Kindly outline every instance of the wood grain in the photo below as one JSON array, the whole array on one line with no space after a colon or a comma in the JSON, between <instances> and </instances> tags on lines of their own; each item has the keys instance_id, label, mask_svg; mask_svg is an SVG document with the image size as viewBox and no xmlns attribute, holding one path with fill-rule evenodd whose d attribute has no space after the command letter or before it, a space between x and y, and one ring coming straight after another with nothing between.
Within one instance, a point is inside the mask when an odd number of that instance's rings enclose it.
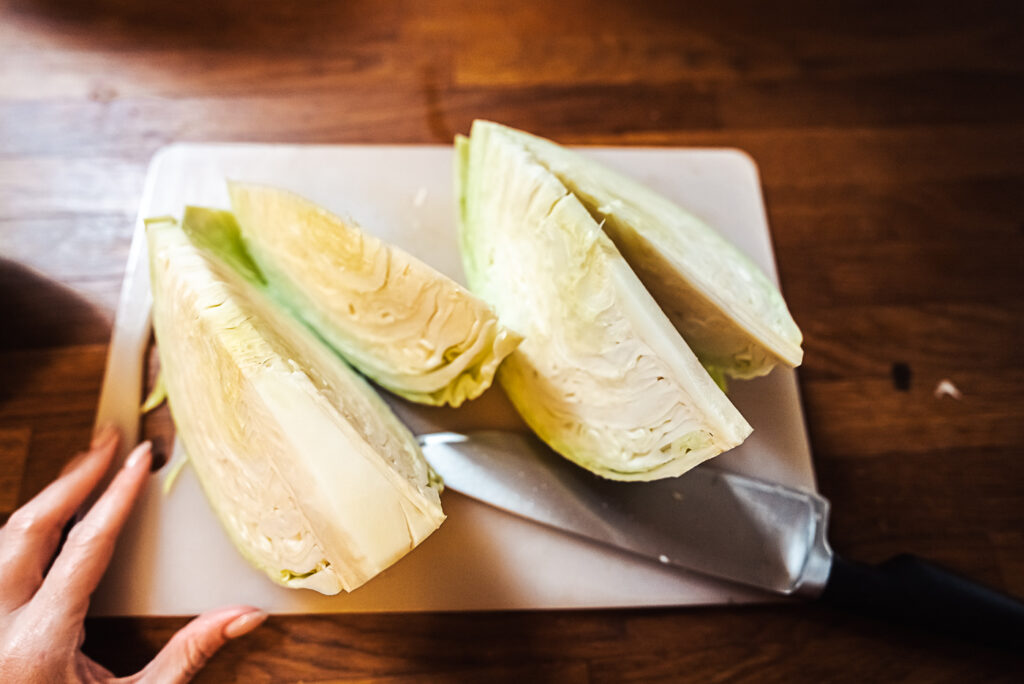
<instances>
[{"instance_id":1,"label":"wood grain","mask_svg":"<svg viewBox=\"0 0 1024 684\"><path fill-rule=\"evenodd\" d=\"M807 340L800 380L820 487L833 503L832 539L838 550L874 562L900 550L920 553L1002 589L1024 595L1024 276L1024 4L1013 2L946 3L680 2L319 2L5 0L0 9L0 517L44 486L89 435L130 233L148 160L161 145L176 141L445 143L477 117L491 118L575 144L734 146L750 152L760 167L784 291ZM842 616L811 605L696 610L283 617L225 649L202 674L200 681L862 681L1014 681L1022 664L1014 656ZM86 648L122 674L146 662L183 619L90 620ZM933 388L947 378L962 390L962 399L935 398ZM907 364L911 380L905 392L892 383L892 364ZM168 425L165 412L147 420L150 429Z\"/></svg>"},{"instance_id":2,"label":"wood grain","mask_svg":"<svg viewBox=\"0 0 1024 684\"><path fill-rule=\"evenodd\" d=\"M31 434L29 429L0 429L0 514L10 514L19 504L18 495L20 488Z\"/></svg>"}]
</instances>

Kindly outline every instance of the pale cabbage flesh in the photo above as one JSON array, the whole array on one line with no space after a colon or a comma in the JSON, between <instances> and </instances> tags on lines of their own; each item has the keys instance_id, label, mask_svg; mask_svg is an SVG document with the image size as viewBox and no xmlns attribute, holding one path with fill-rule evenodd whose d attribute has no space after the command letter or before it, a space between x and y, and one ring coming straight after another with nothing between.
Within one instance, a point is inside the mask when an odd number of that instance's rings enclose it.
<instances>
[{"instance_id":1,"label":"pale cabbage flesh","mask_svg":"<svg viewBox=\"0 0 1024 684\"><path fill-rule=\"evenodd\" d=\"M413 549L443 522L438 487L414 439L370 386L305 326L280 309L262 290L259 273L240 266L236 227L227 212L190 211L192 235L207 235L200 249L172 219L148 223L154 323L162 371L176 428L211 506L241 554L278 584L332 594L358 587Z\"/></svg>"},{"instance_id":2,"label":"pale cabbage flesh","mask_svg":"<svg viewBox=\"0 0 1024 684\"><path fill-rule=\"evenodd\" d=\"M700 218L641 183L548 140L490 122L476 122L474 130L496 128L528 149L537 161L551 172L578 198L610 238L702 362L713 375L745 379L767 374L777 363L795 367L802 361L802 336L775 284L743 253Z\"/></svg>"},{"instance_id":3,"label":"pale cabbage flesh","mask_svg":"<svg viewBox=\"0 0 1024 684\"><path fill-rule=\"evenodd\" d=\"M355 222L343 219L288 191L253 184L229 183L230 196L246 247L276 295L321 335L334 349L364 374L391 392L421 404L457 406L482 394L491 384L500 362L519 344L519 337L501 325L488 306L458 284L402 250L363 231Z\"/></svg>"},{"instance_id":4,"label":"pale cabbage flesh","mask_svg":"<svg viewBox=\"0 0 1024 684\"><path fill-rule=\"evenodd\" d=\"M529 426L558 453L599 475L619 480L648 480L678 475L742 441L752 430L701 365L611 242L578 199L521 144L498 127L474 127L470 138L456 140L456 178L461 250L469 287L494 307L504 324L523 335L523 341L499 369L499 381Z\"/></svg>"}]
</instances>

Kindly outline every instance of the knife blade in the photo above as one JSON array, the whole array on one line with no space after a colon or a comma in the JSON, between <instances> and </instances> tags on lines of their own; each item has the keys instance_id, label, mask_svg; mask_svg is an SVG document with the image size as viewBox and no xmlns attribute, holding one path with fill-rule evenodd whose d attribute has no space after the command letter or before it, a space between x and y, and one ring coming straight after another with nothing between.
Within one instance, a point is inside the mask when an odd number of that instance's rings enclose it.
<instances>
[{"instance_id":1,"label":"knife blade","mask_svg":"<svg viewBox=\"0 0 1024 684\"><path fill-rule=\"evenodd\" d=\"M418 440L429 463L451 489L495 507L557 529L680 568L785 595L819 599L841 609L949 633L999 647L1024 647L1024 602L974 582L911 554L901 554L875 566L856 562L833 553L826 536L830 503L815 492L795 489L702 465L680 477L648 482L618 482L600 478L559 456L533 435L490 430L462 434L449 432L420 435Z\"/></svg>"},{"instance_id":2,"label":"knife blade","mask_svg":"<svg viewBox=\"0 0 1024 684\"><path fill-rule=\"evenodd\" d=\"M701 466L680 477L647 482L618 482L598 477L552 452L545 444L532 435L495 431L481 431L465 435L450 432L423 435L418 438L429 463L450 488L506 511L588 539L686 569L785 595L816 595L823 589L833 557L824 536L830 504L817 494Z\"/></svg>"}]
</instances>

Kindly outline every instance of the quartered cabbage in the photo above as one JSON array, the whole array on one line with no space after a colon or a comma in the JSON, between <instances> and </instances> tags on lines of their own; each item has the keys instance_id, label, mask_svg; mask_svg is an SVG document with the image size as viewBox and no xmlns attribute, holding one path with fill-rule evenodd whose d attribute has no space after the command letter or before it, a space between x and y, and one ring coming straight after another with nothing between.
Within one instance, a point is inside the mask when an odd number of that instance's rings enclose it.
<instances>
[{"instance_id":1,"label":"quartered cabbage","mask_svg":"<svg viewBox=\"0 0 1024 684\"><path fill-rule=\"evenodd\" d=\"M355 589L412 550L444 521L436 482L412 436L375 392L313 333L274 304L259 287L262 276L239 246L236 223L228 212L189 211L185 219L194 243L172 219L153 220L147 224L153 297L153 320L162 370L174 423L209 501L236 546L249 561L281 585L329 594Z\"/></svg>"},{"instance_id":2,"label":"quartered cabbage","mask_svg":"<svg viewBox=\"0 0 1024 684\"><path fill-rule=\"evenodd\" d=\"M480 395L492 382L500 362L519 344L519 337L503 327L488 306L458 284L403 251L362 231L359 227L288 191L258 185L229 183L230 199L242 230L244 243L276 294L355 367L388 390L421 404L457 406Z\"/></svg>"},{"instance_id":3,"label":"quartered cabbage","mask_svg":"<svg viewBox=\"0 0 1024 684\"><path fill-rule=\"evenodd\" d=\"M642 184L548 140L493 123L477 121L473 131L498 130L530 151L535 160L551 172L578 198L611 239L698 357L713 375L750 378L766 374L778 363L795 367L802 362L802 336L775 284L746 256L702 220Z\"/></svg>"},{"instance_id":4,"label":"quartered cabbage","mask_svg":"<svg viewBox=\"0 0 1024 684\"><path fill-rule=\"evenodd\" d=\"M469 139L456 139L456 176L461 252L470 288L494 307L504 324L522 334L524 340L499 369L499 381L529 426L557 452L601 476L622 480L649 480L681 474L701 462L741 443L752 430L711 378L583 204L517 138L504 128L477 122Z\"/></svg>"}]
</instances>

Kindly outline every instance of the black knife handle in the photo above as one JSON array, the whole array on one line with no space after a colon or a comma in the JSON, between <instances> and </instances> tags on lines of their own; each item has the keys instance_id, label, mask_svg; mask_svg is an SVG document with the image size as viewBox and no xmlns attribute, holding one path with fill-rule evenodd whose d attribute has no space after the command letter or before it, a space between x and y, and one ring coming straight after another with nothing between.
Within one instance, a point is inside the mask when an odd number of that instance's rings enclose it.
<instances>
[{"instance_id":1,"label":"black knife handle","mask_svg":"<svg viewBox=\"0 0 1024 684\"><path fill-rule=\"evenodd\" d=\"M828 603L854 612L920 626L997 646L1013 646L1024 648L1024 602L969 580L913 555L903 553L875 566L849 561L836 554L821 599Z\"/></svg>"}]
</instances>

